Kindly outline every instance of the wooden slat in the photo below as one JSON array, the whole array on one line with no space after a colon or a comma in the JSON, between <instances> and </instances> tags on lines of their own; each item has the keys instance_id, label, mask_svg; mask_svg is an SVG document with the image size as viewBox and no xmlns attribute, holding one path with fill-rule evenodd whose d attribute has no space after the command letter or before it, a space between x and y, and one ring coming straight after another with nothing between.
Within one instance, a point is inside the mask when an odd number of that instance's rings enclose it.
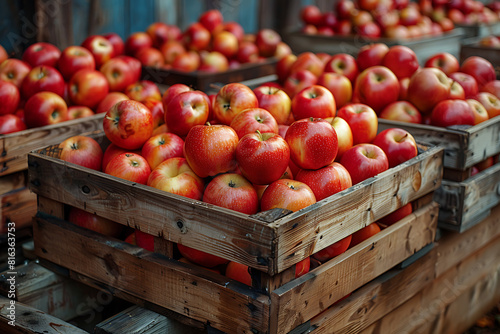
<instances>
[{"instance_id":1,"label":"wooden slat","mask_svg":"<svg viewBox=\"0 0 500 334\"><path fill-rule=\"evenodd\" d=\"M434 279L435 261L437 252L435 249L405 269L396 269L384 274L360 288L345 300L331 307L314 318L310 322L310 327L314 329L314 334L331 333L349 333L356 334L389 313L394 309L402 304L416 294Z\"/></svg>"},{"instance_id":2,"label":"wooden slat","mask_svg":"<svg viewBox=\"0 0 500 334\"><path fill-rule=\"evenodd\" d=\"M398 223L387 228L344 253L336 257L303 276L273 291L271 295L271 332L285 333L315 316L344 296L358 288L390 269L434 240L438 209L437 204L431 203L425 208L419 210L406 217Z\"/></svg>"},{"instance_id":3,"label":"wooden slat","mask_svg":"<svg viewBox=\"0 0 500 334\"><path fill-rule=\"evenodd\" d=\"M102 129L102 122L103 114L99 114L82 119L73 120L58 124L38 128L30 129L14 133L0 136L0 147L2 151L0 157L0 176L27 169L27 154L31 151L41 147L57 144L74 135L78 135L83 133Z\"/></svg>"},{"instance_id":4,"label":"wooden slat","mask_svg":"<svg viewBox=\"0 0 500 334\"><path fill-rule=\"evenodd\" d=\"M26 187L24 187L2 195L0 195L0 233L7 233L7 222L15 222L16 229L31 226L32 218L36 214L37 208L37 196Z\"/></svg>"},{"instance_id":5,"label":"wooden slat","mask_svg":"<svg viewBox=\"0 0 500 334\"><path fill-rule=\"evenodd\" d=\"M27 176L27 171L25 170L26 171L22 171L8 175L9 176L0 177L0 195L2 195L12 191L26 186L28 177Z\"/></svg>"},{"instance_id":6,"label":"wooden slat","mask_svg":"<svg viewBox=\"0 0 500 334\"><path fill-rule=\"evenodd\" d=\"M149 310L136 306L131 306L131 307L115 315L96 325L94 334L111 334L134 333L148 334L159 333L197 334L201 334L204 332L193 328L172 320L164 316Z\"/></svg>"},{"instance_id":7,"label":"wooden slat","mask_svg":"<svg viewBox=\"0 0 500 334\"><path fill-rule=\"evenodd\" d=\"M471 288L479 281L494 276L495 285L500 273L500 259L498 255L500 251L500 239L497 238L477 252L468 257L436 279L411 299L377 322L360 333L399 333L408 332L439 333L448 332L446 328L442 328L439 320L441 312L450 304ZM464 316L461 314L454 314L452 318Z\"/></svg>"},{"instance_id":8,"label":"wooden slat","mask_svg":"<svg viewBox=\"0 0 500 334\"><path fill-rule=\"evenodd\" d=\"M16 292L17 296L25 296L33 291L48 287L49 286L60 282L64 279L53 272L33 262L29 262L28 264L16 267L17 276L16 281ZM6 296L8 292L10 284L7 280L8 277L6 273L0 276L0 294Z\"/></svg>"},{"instance_id":9,"label":"wooden slat","mask_svg":"<svg viewBox=\"0 0 500 334\"><path fill-rule=\"evenodd\" d=\"M37 334L41 333L48 334L88 334L88 332L82 330L70 324L36 309L20 303L15 303L15 326L11 326L8 321L12 320L8 318L10 310L8 308L10 305L10 299L0 296L0 332L14 334Z\"/></svg>"},{"instance_id":10,"label":"wooden slat","mask_svg":"<svg viewBox=\"0 0 500 334\"><path fill-rule=\"evenodd\" d=\"M169 259L159 254L148 252L142 249L117 240L113 240L65 222L48 217L37 217L34 226L35 249L38 256L69 269L84 274L105 284L179 313L188 315L194 319L205 321L215 328L226 331L236 328L243 330L263 332L267 331L269 314L268 297L257 293L240 283L231 281L220 275ZM62 247L62 242L72 246ZM214 307L207 308L207 304Z\"/></svg>"}]
</instances>

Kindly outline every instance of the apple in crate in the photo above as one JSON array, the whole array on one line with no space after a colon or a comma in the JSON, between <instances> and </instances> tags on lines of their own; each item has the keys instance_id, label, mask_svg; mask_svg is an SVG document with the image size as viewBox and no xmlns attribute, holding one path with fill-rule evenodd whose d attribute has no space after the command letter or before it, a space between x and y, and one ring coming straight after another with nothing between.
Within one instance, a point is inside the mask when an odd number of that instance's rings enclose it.
<instances>
[{"instance_id":1,"label":"apple in crate","mask_svg":"<svg viewBox=\"0 0 500 334\"><path fill-rule=\"evenodd\" d=\"M485 108L488 113L490 119L491 118L500 115L500 99L498 98L494 95L490 93L486 92L480 92L473 98L479 101Z\"/></svg>"},{"instance_id":2,"label":"apple in crate","mask_svg":"<svg viewBox=\"0 0 500 334\"><path fill-rule=\"evenodd\" d=\"M59 144L60 154L60 159L69 162L95 170L100 171L102 162L103 154L102 148L96 140L88 136L76 135L78 136L73 136L65 140Z\"/></svg>"},{"instance_id":3,"label":"apple in crate","mask_svg":"<svg viewBox=\"0 0 500 334\"><path fill-rule=\"evenodd\" d=\"M489 119L489 115L486 109L478 100L472 99L467 99L466 101L470 106L473 112L474 116L474 125L476 125Z\"/></svg>"},{"instance_id":4,"label":"apple in crate","mask_svg":"<svg viewBox=\"0 0 500 334\"><path fill-rule=\"evenodd\" d=\"M12 133L24 130L26 129L26 125L21 118L13 114L9 114L5 115L0 115L0 134L5 134Z\"/></svg>"},{"instance_id":5,"label":"apple in crate","mask_svg":"<svg viewBox=\"0 0 500 334\"><path fill-rule=\"evenodd\" d=\"M252 281L248 266L243 264L237 263L239 262L230 261L227 265L225 271L225 276L229 278L252 287Z\"/></svg>"},{"instance_id":6,"label":"apple in crate","mask_svg":"<svg viewBox=\"0 0 500 334\"><path fill-rule=\"evenodd\" d=\"M65 87L64 79L60 73L56 68L48 66L38 66L31 69L24 79L21 85L21 92L24 99L28 99L36 93L44 91L52 92L60 96L64 96L64 85Z\"/></svg>"},{"instance_id":7,"label":"apple in crate","mask_svg":"<svg viewBox=\"0 0 500 334\"><path fill-rule=\"evenodd\" d=\"M124 100L129 100L129 97L123 93L119 92L110 92L100 101L95 110L95 113L105 113L113 106L117 103Z\"/></svg>"},{"instance_id":8,"label":"apple in crate","mask_svg":"<svg viewBox=\"0 0 500 334\"><path fill-rule=\"evenodd\" d=\"M192 127L185 139L184 148L184 154L190 166L197 175L203 178L209 176L215 176L217 174L235 170L236 166L236 149L239 139L234 129L226 125L218 124L214 125L197 125Z\"/></svg>"},{"instance_id":9,"label":"apple in crate","mask_svg":"<svg viewBox=\"0 0 500 334\"><path fill-rule=\"evenodd\" d=\"M411 77L408 88L407 96L407 100L413 104L419 111L425 114L429 114L431 112L435 105L449 97L452 82L444 72L436 68L423 68L417 72Z\"/></svg>"},{"instance_id":10,"label":"apple in crate","mask_svg":"<svg viewBox=\"0 0 500 334\"><path fill-rule=\"evenodd\" d=\"M190 167L185 158L181 157L173 157L165 160L158 165L152 170L147 182L147 185L167 192L201 201L205 185L203 179L196 175Z\"/></svg>"},{"instance_id":11,"label":"apple in crate","mask_svg":"<svg viewBox=\"0 0 500 334\"><path fill-rule=\"evenodd\" d=\"M376 145L384 151L389 161L389 169L396 166L417 156L418 152L418 148L414 137L406 130L399 128L389 128L379 133L372 142L372 144Z\"/></svg>"},{"instance_id":12,"label":"apple in crate","mask_svg":"<svg viewBox=\"0 0 500 334\"><path fill-rule=\"evenodd\" d=\"M386 44L382 43L372 43L363 46L360 48L356 57L356 61L359 69L361 71L365 70L366 68L378 65L382 65L382 62L385 55L388 52L389 48Z\"/></svg>"},{"instance_id":13,"label":"apple in crate","mask_svg":"<svg viewBox=\"0 0 500 334\"><path fill-rule=\"evenodd\" d=\"M94 115L94 111L91 109L85 106L72 106L68 107L68 120L76 119L80 118L87 117Z\"/></svg>"},{"instance_id":14,"label":"apple in crate","mask_svg":"<svg viewBox=\"0 0 500 334\"><path fill-rule=\"evenodd\" d=\"M366 69L357 76L354 84L353 99L360 103L368 105L376 112L380 112L383 108L399 99L400 88L399 81L395 74L388 68L384 66L374 66Z\"/></svg>"},{"instance_id":15,"label":"apple in crate","mask_svg":"<svg viewBox=\"0 0 500 334\"><path fill-rule=\"evenodd\" d=\"M103 64L114 56L114 48L110 41L104 37L100 35L90 35L82 42L81 46L87 49L91 52L94 57L96 67L98 70L101 66Z\"/></svg>"},{"instance_id":16,"label":"apple in crate","mask_svg":"<svg viewBox=\"0 0 500 334\"><path fill-rule=\"evenodd\" d=\"M323 86L329 90L333 95L336 104L336 108L340 108L347 104L351 102L353 89L351 81L345 76L337 73L329 72L324 72L319 76L317 81L317 85Z\"/></svg>"},{"instance_id":17,"label":"apple in crate","mask_svg":"<svg viewBox=\"0 0 500 334\"><path fill-rule=\"evenodd\" d=\"M134 57L140 49L148 48L153 46L153 41L150 35L143 31L138 31L140 32L135 32L131 34L126 38L124 48L125 46L125 54L129 56Z\"/></svg>"},{"instance_id":18,"label":"apple in crate","mask_svg":"<svg viewBox=\"0 0 500 334\"><path fill-rule=\"evenodd\" d=\"M69 97L73 104L86 106L92 109L96 108L99 103L105 98L109 91L109 84L105 76L100 71L83 69L75 73L69 81Z\"/></svg>"},{"instance_id":19,"label":"apple in crate","mask_svg":"<svg viewBox=\"0 0 500 334\"><path fill-rule=\"evenodd\" d=\"M231 83L225 85L220 89L215 98L213 108L214 116L221 124L229 125L235 116L244 110L250 108L258 108L258 102L257 98L251 89L247 86L240 83Z\"/></svg>"},{"instance_id":20,"label":"apple in crate","mask_svg":"<svg viewBox=\"0 0 500 334\"><path fill-rule=\"evenodd\" d=\"M283 84L283 89L291 99L298 93L304 89L308 87L316 84L318 79L313 73L306 69L302 69L292 73L288 75Z\"/></svg>"},{"instance_id":21,"label":"apple in crate","mask_svg":"<svg viewBox=\"0 0 500 334\"><path fill-rule=\"evenodd\" d=\"M322 118L335 117L336 113L336 103L333 94L328 89L323 86L317 85L313 85L305 88L293 97L291 107L293 115L295 120L299 120L310 117L317 118Z\"/></svg>"},{"instance_id":22,"label":"apple in crate","mask_svg":"<svg viewBox=\"0 0 500 334\"><path fill-rule=\"evenodd\" d=\"M348 123L343 118L336 116L338 117L332 117L324 119L330 123L335 130L337 134L338 142L338 148L337 155L334 161L340 161L340 159L345 152L353 146L353 135L350 127Z\"/></svg>"},{"instance_id":23,"label":"apple in crate","mask_svg":"<svg viewBox=\"0 0 500 334\"><path fill-rule=\"evenodd\" d=\"M447 52L439 52L428 58L424 64L424 67L433 67L442 70L445 74L449 76L453 73L458 72L460 68L459 60L453 55Z\"/></svg>"},{"instance_id":24,"label":"apple in crate","mask_svg":"<svg viewBox=\"0 0 500 334\"><path fill-rule=\"evenodd\" d=\"M68 213L68 221L77 225L102 234L108 236L118 238L121 234L124 227L120 224L115 222L75 207L71 207Z\"/></svg>"},{"instance_id":25,"label":"apple in crate","mask_svg":"<svg viewBox=\"0 0 500 334\"><path fill-rule=\"evenodd\" d=\"M381 229L379 225L375 222L374 222L359 230L353 233L352 236L351 242L348 248L352 248L365 240L366 240L373 236L381 231Z\"/></svg>"},{"instance_id":26,"label":"apple in crate","mask_svg":"<svg viewBox=\"0 0 500 334\"><path fill-rule=\"evenodd\" d=\"M255 43L259 50L259 54L263 57L271 57L275 55L277 47L282 40L280 35L275 30L266 28L265 29L261 29L257 31L255 38Z\"/></svg>"},{"instance_id":27,"label":"apple in crate","mask_svg":"<svg viewBox=\"0 0 500 334\"><path fill-rule=\"evenodd\" d=\"M382 65L390 69L396 76L399 79L410 77L419 69L419 64L417 56L413 50L406 46L400 45L395 45L390 47L388 51L383 58Z\"/></svg>"},{"instance_id":28,"label":"apple in crate","mask_svg":"<svg viewBox=\"0 0 500 334\"><path fill-rule=\"evenodd\" d=\"M484 58L477 56L471 56L463 61L460 68L460 72L468 74L474 77L477 82L479 87L481 87L487 83L496 79L495 69L491 62Z\"/></svg>"},{"instance_id":29,"label":"apple in crate","mask_svg":"<svg viewBox=\"0 0 500 334\"><path fill-rule=\"evenodd\" d=\"M191 262L208 268L212 268L218 265L222 265L228 263L229 261L218 256L207 253L178 243L177 247L181 256L182 256Z\"/></svg>"},{"instance_id":30,"label":"apple in crate","mask_svg":"<svg viewBox=\"0 0 500 334\"><path fill-rule=\"evenodd\" d=\"M120 147L112 143L110 143L104 152L103 156L102 161L101 171L105 171L107 164L116 156L120 154L130 152L130 153L141 154L141 150L128 150Z\"/></svg>"},{"instance_id":31,"label":"apple in crate","mask_svg":"<svg viewBox=\"0 0 500 334\"><path fill-rule=\"evenodd\" d=\"M0 81L0 115L14 114L17 109L20 103L21 97L20 92L17 86L10 82L6 81Z\"/></svg>"},{"instance_id":32,"label":"apple in crate","mask_svg":"<svg viewBox=\"0 0 500 334\"><path fill-rule=\"evenodd\" d=\"M107 174L111 175L136 183L143 184L147 184L148 178L151 172L151 169L146 159L140 155L134 153L126 152L118 155L111 159L107 165L104 171Z\"/></svg>"},{"instance_id":33,"label":"apple in crate","mask_svg":"<svg viewBox=\"0 0 500 334\"><path fill-rule=\"evenodd\" d=\"M10 58L0 63L0 80L11 82L15 85L20 89L22 83L24 79L28 74L31 70L31 66L25 62L14 58Z\"/></svg>"},{"instance_id":34,"label":"apple in crate","mask_svg":"<svg viewBox=\"0 0 500 334\"><path fill-rule=\"evenodd\" d=\"M353 144L368 143L374 139L377 133L378 127L378 117L374 110L366 104L358 103L352 103L340 108L337 112L337 116L345 120L348 124L352 132L353 140Z\"/></svg>"},{"instance_id":35,"label":"apple in crate","mask_svg":"<svg viewBox=\"0 0 500 334\"><path fill-rule=\"evenodd\" d=\"M410 203L406 203L408 204L404 205L398 209L391 213L378 220L377 223L380 227L384 228L392 225L398 222L402 219L409 215L413 212L412 204Z\"/></svg>"},{"instance_id":36,"label":"apple in crate","mask_svg":"<svg viewBox=\"0 0 500 334\"><path fill-rule=\"evenodd\" d=\"M164 119L169 131L181 137L185 137L193 126L205 124L208 120L209 112L208 96L203 91L194 91L190 90L181 93L173 97L168 104L164 106Z\"/></svg>"},{"instance_id":37,"label":"apple in crate","mask_svg":"<svg viewBox=\"0 0 500 334\"><path fill-rule=\"evenodd\" d=\"M139 102L143 102L149 99L155 99L161 101L162 98L161 93L157 85L153 82L149 80L141 80L135 82L131 84L125 88L124 93L131 99Z\"/></svg>"},{"instance_id":38,"label":"apple in crate","mask_svg":"<svg viewBox=\"0 0 500 334\"><path fill-rule=\"evenodd\" d=\"M481 92L486 92L490 93L494 95L498 98L500 98L500 80L494 80L487 83L481 87Z\"/></svg>"},{"instance_id":39,"label":"apple in crate","mask_svg":"<svg viewBox=\"0 0 500 334\"><path fill-rule=\"evenodd\" d=\"M242 175L248 179L252 184L263 185L269 184L281 178L288 167L290 156L290 150L285 140L279 135L275 133L263 133L257 132L255 133L249 133L240 139L236 148L236 160Z\"/></svg>"},{"instance_id":40,"label":"apple in crate","mask_svg":"<svg viewBox=\"0 0 500 334\"><path fill-rule=\"evenodd\" d=\"M257 98L259 107L268 111L275 119L278 124L287 125L291 124L293 121L293 115L291 109L291 100L287 93L282 89L264 84L252 90Z\"/></svg>"},{"instance_id":41,"label":"apple in crate","mask_svg":"<svg viewBox=\"0 0 500 334\"><path fill-rule=\"evenodd\" d=\"M68 114L67 105L63 98L55 93L42 91L29 98L24 107L24 115L26 126L29 128L33 128L62 122L68 120Z\"/></svg>"},{"instance_id":42,"label":"apple in crate","mask_svg":"<svg viewBox=\"0 0 500 334\"><path fill-rule=\"evenodd\" d=\"M187 49L198 52L203 50L207 50L210 44L211 38L211 34L209 30L205 28L202 24L198 22L194 22L189 25L183 32L182 40Z\"/></svg>"},{"instance_id":43,"label":"apple in crate","mask_svg":"<svg viewBox=\"0 0 500 334\"><path fill-rule=\"evenodd\" d=\"M410 123L421 124L422 122L422 116L418 109L409 102L401 100L392 103L385 107L379 114L379 118L384 119Z\"/></svg>"},{"instance_id":44,"label":"apple in crate","mask_svg":"<svg viewBox=\"0 0 500 334\"><path fill-rule=\"evenodd\" d=\"M4 47L0 45L0 63L1 63L9 57Z\"/></svg>"},{"instance_id":45,"label":"apple in crate","mask_svg":"<svg viewBox=\"0 0 500 334\"><path fill-rule=\"evenodd\" d=\"M58 47L53 44L44 42L39 42L30 45L23 53L21 59L32 67L45 66L56 67L58 60L61 55L61 52Z\"/></svg>"},{"instance_id":46,"label":"apple in crate","mask_svg":"<svg viewBox=\"0 0 500 334\"><path fill-rule=\"evenodd\" d=\"M244 110L240 113L235 116L231 122L230 126L235 130L240 140L245 134L254 133L258 131L263 134L264 133L273 133L278 134L278 124L276 120L271 113L264 109L260 108L250 108Z\"/></svg>"},{"instance_id":47,"label":"apple in crate","mask_svg":"<svg viewBox=\"0 0 500 334\"><path fill-rule=\"evenodd\" d=\"M359 74L359 71L356 60L352 55L345 53L340 53L334 55L328 60L324 66L324 72L331 72L340 74L346 76L353 84Z\"/></svg>"},{"instance_id":48,"label":"apple in crate","mask_svg":"<svg viewBox=\"0 0 500 334\"><path fill-rule=\"evenodd\" d=\"M296 59L290 67L289 73L293 73L300 70L307 70L314 74L317 78L323 72L325 65L321 59L313 52L303 52L298 55Z\"/></svg>"},{"instance_id":49,"label":"apple in crate","mask_svg":"<svg viewBox=\"0 0 500 334\"><path fill-rule=\"evenodd\" d=\"M131 70L129 65L126 61L121 58L112 58L105 62L100 68L100 72L104 74L109 84L109 90L112 92L123 92L127 87L135 82L134 80L135 78Z\"/></svg>"},{"instance_id":50,"label":"apple in crate","mask_svg":"<svg viewBox=\"0 0 500 334\"><path fill-rule=\"evenodd\" d=\"M141 151L141 155L147 160L152 170L161 163L167 159L175 157L183 157L183 150L184 140L176 134L169 132L155 135L150 138L146 142L142 147Z\"/></svg>"},{"instance_id":51,"label":"apple in crate","mask_svg":"<svg viewBox=\"0 0 500 334\"><path fill-rule=\"evenodd\" d=\"M346 189L352 186L352 181L349 173L344 166L336 162L332 163L319 169L314 170L300 169L295 178L295 180L305 183L310 187L314 194L317 201L319 201Z\"/></svg>"},{"instance_id":52,"label":"apple in crate","mask_svg":"<svg viewBox=\"0 0 500 334\"><path fill-rule=\"evenodd\" d=\"M449 75L450 78L461 85L464 91L464 95L466 99L473 98L476 96L479 91L479 88L476 79L472 76L468 74L461 72L455 72Z\"/></svg>"},{"instance_id":53,"label":"apple in crate","mask_svg":"<svg viewBox=\"0 0 500 334\"><path fill-rule=\"evenodd\" d=\"M348 249L352 238L352 234L346 237L317 252L312 255L313 258L323 263L343 253Z\"/></svg>"},{"instance_id":54,"label":"apple in crate","mask_svg":"<svg viewBox=\"0 0 500 334\"><path fill-rule=\"evenodd\" d=\"M121 55L114 58L120 59L124 61L129 65L130 71L132 75L132 82L135 82L139 80L141 76L142 70L142 66L139 60L133 57L125 55Z\"/></svg>"},{"instance_id":55,"label":"apple in crate","mask_svg":"<svg viewBox=\"0 0 500 334\"><path fill-rule=\"evenodd\" d=\"M119 56L123 54L125 49L125 44L122 38L117 33L111 32L112 33L107 33L103 35L102 36L108 40L111 44L113 48L112 58Z\"/></svg>"},{"instance_id":56,"label":"apple in crate","mask_svg":"<svg viewBox=\"0 0 500 334\"><path fill-rule=\"evenodd\" d=\"M304 183L299 181L288 179L280 179L270 184L264 191L261 198L260 205L262 211L266 211L271 209L278 208L289 210L295 212L317 202L312 189Z\"/></svg>"},{"instance_id":57,"label":"apple in crate","mask_svg":"<svg viewBox=\"0 0 500 334\"><path fill-rule=\"evenodd\" d=\"M347 170L351 177L353 185L376 175L387 170L389 167L389 162L387 156L381 148L371 143L363 143L353 146L351 149L344 153L340 162Z\"/></svg>"},{"instance_id":58,"label":"apple in crate","mask_svg":"<svg viewBox=\"0 0 500 334\"><path fill-rule=\"evenodd\" d=\"M151 111L141 103L133 100L125 100L117 103L107 111L103 121L103 129L106 136L111 142L123 148L131 150L140 148L151 136L153 132L153 119Z\"/></svg>"},{"instance_id":59,"label":"apple in crate","mask_svg":"<svg viewBox=\"0 0 500 334\"><path fill-rule=\"evenodd\" d=\"M88 69L95 70L96 66L94 58L91 52L87 49L83 47L76 45L71 46L63 50L57 64L57 67L65 80L65 81L69 81L74 73L82 69Z\"/></svg>"},{"instance_id":60,"label":"apple in crate","mask_svg":"<svg viewBox=\"0 0 500 334\"><path fill-rule=\"evenodd\" d=\"M438 103L433 109L431 115L430 121L432 125L443 127L447 127L453 125L474 125L474 114L470 105L466 101L462 100L445 100Z\"/></svg>"}]
</instances>

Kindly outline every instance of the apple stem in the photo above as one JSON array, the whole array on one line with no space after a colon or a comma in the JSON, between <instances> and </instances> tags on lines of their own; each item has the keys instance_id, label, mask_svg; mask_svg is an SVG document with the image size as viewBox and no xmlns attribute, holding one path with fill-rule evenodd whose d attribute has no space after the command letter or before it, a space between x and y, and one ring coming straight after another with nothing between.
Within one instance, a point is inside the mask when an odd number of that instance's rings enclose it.
<instances>
[{"instance_id":1,"label":"apple stem","mask_svg":"<svg viewBox=\"0 0 500 334\"><path fill-rule=\"evenodd\" d=\"M106 116L107 119L113 121L114 125L117 125L119 122L119 117L115 117L115 118L108 116Z\"/></svg>"},{"instance_id":2,"label":"apple stem","mask_svg":"<svg viewBox=\"0 0 500 334\"><path fill-rule=\"evenodd\" d=\"M70 147L72 150L77 150L78 148L78 146L76 142L74 143L72 143Z\"/></svg>"},{"instance_id":3,"label":"apple stem","mask_svg":"<svg viewBox=\"0 0 500 334\"><path fill-rule=\"evenodd\" d=\"M234 188L236 185L233 180L230 180L230 182L228 184L229 187Z\"/></svg>"}]
</instances>

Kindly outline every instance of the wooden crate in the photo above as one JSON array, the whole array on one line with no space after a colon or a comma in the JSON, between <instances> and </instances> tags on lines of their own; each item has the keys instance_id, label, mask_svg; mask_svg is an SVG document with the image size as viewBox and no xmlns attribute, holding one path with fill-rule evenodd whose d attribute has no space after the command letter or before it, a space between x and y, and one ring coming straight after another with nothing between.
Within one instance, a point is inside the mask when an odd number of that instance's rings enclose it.
<instances>
[{"instance_id":1,"label":"wooden crate","mask_svg":"<svg viewBox=\"0 0 500 334\"><path fill-rule=\"evenodd\" d=\"M96 115L83 119L73 120L58 124L30 129L6 135L0 135L0 144L2 148L2 154L0 154L0 162L1 166L0 173L0 215L1 219L0 224L0 235L6 232L6 223L9 221L15 222L18 230L24 227L31 225L32 218L36 212L36 195L30 191L27 185L28 176L27 175L28 163L27 156L29 152L37 148L43 147L60 143L66 138L91 131L102 129L102 120L105 115Z\"/></svg>"},{"instance_id":2,"label":"wooden crate","mask_svg":"<svg viewBox=\"0 0 500 334\"><path fill-rule=\"evenodd\" d=\"M309 35L299 32L293 32L288 34L284 34L283 38L290 46L295 54L308 51L315 53L324 52L330 54L347 53L356 56L362 46L373 43L383 43L389 46L398 45L403 45L409 47L415 52L420 63L423 64L431 56L435 54L437 50L448 52L458 57L460 49L460 42L463 36L463 31L460 29L455 29L440 36L406 40L398 40L386 38L371 39L359 36L331 36Z\"/></svg>"},{"instance_id":3,"label":"wooden crate","mask_svg":"<svg viewBox=\"0 0 500 334\"><path fill-rule=\"evenodd\" d=\"M500 22L494 22L496 23L482 24L468 24L470 25L462 24L455 24L456 27L462 29L464 33L463 38L469 38L484 37L490 35L496 35L500 34Z\"/></svg>"},{"instance_id":4,"label":"wooden crate","mask_svg":"<svg viewBox=\"0 0 500 334\"><path fill-rule=\"evenodd\" d=\"M484 37L473 37L475 38L470 38L463 41L460 48L460 64L469 57L474 56L478 56L486 59L491 62L494 67L500 66L500 49L498 48L485 46L480 44L480 40ZM496 35L500 35L500 31L499 33ZM498 79L498 72L497 77Z\"/></svg>"},{"instance_id":5,"label":"wooden crate","mask_svg":"<svg viewBox=\"0 0 500 334\"><path fill-rule=\"evenodd\" d=\"M188 72L184 72L176 70L167 70L150 67L142 67L142 79L152 81L159 84L168 86L180 83L185 84L194 88L209 93L217 90L225 84L237 82L250 86L255 86L265 82L276 80L276 68L277 58L269 58L259 63L253 64L242 64L240 67L217 73L212 73L200 71Z\"/></svg>"},{"instance_id":6,"label":"wooden crate","mask_svg":"<svg viewBox=\"0 0 500 334\"><path fill-rule=\"evenodd\" d=\"M423 198L428 201L441 182L443 148L422 146L419 155L415 158L298 212L292 213L278 209L250 216L174 195L59 160L55 145L29 153L30 188L38 195L39 215L34 227L35 250L38 256L101 284L106 284L132 298L140 299L187 316L227 332L243 330L277 333L288 332L317 314L346 294L391 268L433 242L438 208L435 203L430 203L399 224L385 230L341 256L322 265L299 279L294 279L296 263L410 202ZM63 218L67 205L77 207L156 236L154 253L150 253L116 240L109 239L48 216ZM251 267L253 287L248 287L211 272L194 268L172 259L174 243L180 243ZM218 296L215 310L206 308L207 303L214 303L213 296ZM95 136L105 146L105 136L101 133ZM297 292L303 290L310 291L306 296Z\"/></svg>"}]
</instances>

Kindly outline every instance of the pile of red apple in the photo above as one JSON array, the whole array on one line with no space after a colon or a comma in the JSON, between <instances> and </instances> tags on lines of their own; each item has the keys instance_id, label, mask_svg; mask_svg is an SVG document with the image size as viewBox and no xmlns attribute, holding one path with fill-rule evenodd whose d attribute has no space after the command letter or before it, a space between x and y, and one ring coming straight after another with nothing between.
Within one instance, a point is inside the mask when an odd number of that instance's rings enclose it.
<instances>
[{"instance_id":1,"label":"pile of red apple","mask_svg":"<svg viewBox=\"0 0 500 334\"><path fill-rule=\"evenodd\" d=\"M133 100L119 101L108 110L103 120L103 131L111 143L103 152L97 141L85 136L74 136L60 144L61 159L137 183L146 185L171 193L250 215L276 208L297 211L378 174L416 156L418 152L414 138L405 130L394 128L377 134L378 120L375 110L363 103L350 104L337 109L334 96L327 88L317 85L307 87L292 97L272 84L265 84L254 89L239 83L230 83L211 96L182 84L171 85L163 94L164 125L155 126L152 113L144 104ZM179 245L179 250L184 257L193 262L210 267L228 261ZM318 261L325 261L338 251L338 245L314 255ZM137 244L144 246L141 240L147 239L151 248L152 237L138 231L135 235ZM367 236L379 227L375 224L358 233ZM350 237L343 241L343 252L350 245Z\"/></svg>"},{"instance_id":2,"label":"pile of red apple","mask_svg":"<svg viewBox=\"0 0 500 334\"><path fill-rule=\"evenodd\" d=\"M0 46L0 135L52 124L105 112L118 101L129 99L144 102L155 114L155 122L162 122L163 115L160 90L157 85L150 81L140 79L142 68L140 62L135 58L123 54L124 43L117 34L112 33L105 36L90 36L80 45L74 45L61 50L52 44L40 42L29 46L23 53L21 59L9 58L4 48Z\"/></svg>"},{"instance_id":3,"label":"pile of red apple","mask_svg":"<svg viewBox=\"0 0 500 334\"><path fill-rule=\"evenodd\" d=\"M482 46L490 48L500 48L500 36L494 35L488 35L488 36L481 37L478 43L481 47Z\"/></svg>"},{"instance_id":4,"label":"pile of red apple","mask_svg":"<svg viewBox=\"0 0 500 334\"><path fill-rule=\"evenodd\" d=\"M223 14L218 10L214 9L203 12L197 21L192 23L182 32L179 27L159 22L152 23L145 31L133 33L125 40L125 53L140 60L142 65L158 68L176 70L186 72L198 71L213 72L223 72L229 69L236 68L245 63L258 63L270 57L280 58L285 55L291 53L290 47L282 40L280 35L274 29L261 29L254 34L245 33L241 25L236 22L223 20Z\"/></svg>"},{"instance_id":5,"label":"pile of red apple","mask_svg":"<svg viewBox=\"0 0 500 334\"><path fill-rule=\"evenodd\" d=\"M500 21L500 5L498 1L492 1L486 5L482 1L476 0L419 0L423 13L429 16L434 20L439 20L443 18L448 18L456 24L465 25L491 24Z\"/></svg>"}]
</instances>

